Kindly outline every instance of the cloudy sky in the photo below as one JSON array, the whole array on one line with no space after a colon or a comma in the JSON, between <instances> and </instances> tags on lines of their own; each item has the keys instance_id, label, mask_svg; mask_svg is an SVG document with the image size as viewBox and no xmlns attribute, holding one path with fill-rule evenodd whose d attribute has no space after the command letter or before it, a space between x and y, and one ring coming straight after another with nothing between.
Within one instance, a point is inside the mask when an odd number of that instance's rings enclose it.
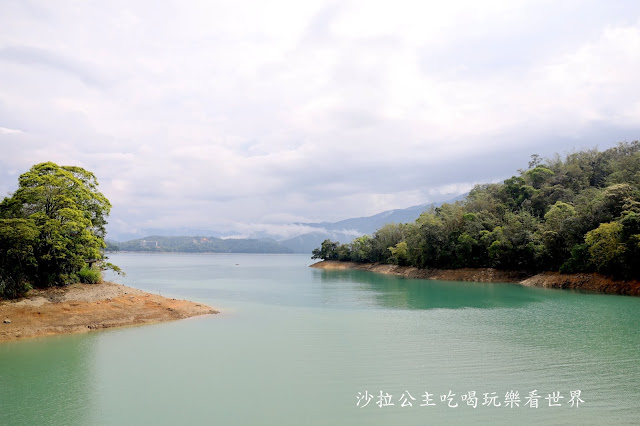
<instances>
[{"instance_id":1,"label":"cloudy sky","mask_svg":"<svg viewBox=\"0 0 640 426\"><path fill-rule=\"evenodd\" d=\"M443 199L466 191L477 183L503 180L527 165L530 154L550 155L588 147L607 148L620 141L640 138L640 1L513 1L321 1L311 0L241 1L49 1L1 0L0 5L0 195L15 191L18 176L35 163L48 161L84 167L97 175L101 190L113 204L109 231L115 236L157 228L193 227L247 234L256 231L295 231L286 224L308 221L333 221Z\"/></svg>"}]
</instances>

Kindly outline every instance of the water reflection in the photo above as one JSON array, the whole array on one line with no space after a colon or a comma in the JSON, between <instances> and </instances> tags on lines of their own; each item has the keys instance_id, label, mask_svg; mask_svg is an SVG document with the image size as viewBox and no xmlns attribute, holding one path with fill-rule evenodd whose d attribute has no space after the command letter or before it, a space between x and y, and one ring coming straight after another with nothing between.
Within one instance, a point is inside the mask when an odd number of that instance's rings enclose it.
<instances>
[{"instance_id":1,"label":"water reflection","mask_svg":"<svg viewBox=\"0 0 640 426\"><path fill-rule=\"evenodd\" d=\"M47 424L82 425L94 423L91 417L93 403L92 386L92 364L94 357L94 348L95 336L77 335L44 338L19 342L0 344L0 425L28 425Z\"/></svg>"},{"instance_id":2,"label":"water reflection","mask_svg":"<svg viewBox=\"0 0 640 426\"><path fill-rule=\"evenodd\" d=\"M540 289L525 288L517 284L439 281L435 280L408 279L396 276L384 275L366 271L350 270L314 270L315 278L321 281L326 290L334 290L340 286L344 292L346 283L353 283L351 290L358 293L351 296L360 300L362 304L386 308L401 309L430 309L443 308L448 309L471 308L478 308L521 307L540 300Z\"/></svg>"}]
</instances>

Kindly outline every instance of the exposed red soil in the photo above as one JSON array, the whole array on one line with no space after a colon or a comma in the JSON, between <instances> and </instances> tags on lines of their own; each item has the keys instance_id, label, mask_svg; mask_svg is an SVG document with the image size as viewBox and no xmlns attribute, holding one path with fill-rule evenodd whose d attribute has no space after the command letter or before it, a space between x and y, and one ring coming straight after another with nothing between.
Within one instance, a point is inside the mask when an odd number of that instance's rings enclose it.
<instances>
[{"instance_id":1,"label":"exposed red soil","mask_svg":"<svg viewBox=\"0 0 640 426\"><path fill-rule=\"evenodd\" d=\"M61 288L51 288L42 290L32 289L24 299L13 301L0 301L0 342L30 337L68 333L87 332L93 330L114 327L147 324L181 319L199 315L219 313L208 306L188 301L172 299L113 283L105 282L100 284L75 284Z\"/></svg>"},{"instance_id":2,"label":"exposed red soil","mask_svg":"<svg viewBox=\"0 0 640 426\"><path fill-rule=\"evenodd\" d=\"M506 271L489 268L433 269L420 269L413 267L373 263L365 263L330 261L321 261L310 266L321 269L352 269L370 271L384 274L404 276L410 278L458 281L499 282L519 283L526 286L533 286L553 288L582 290L638 296L640 295L640 282L636 280L626 281L618 280L596 273L564 274L557 272L546 272L534 275L518 271Z\"/></svg>"}]
</instances>

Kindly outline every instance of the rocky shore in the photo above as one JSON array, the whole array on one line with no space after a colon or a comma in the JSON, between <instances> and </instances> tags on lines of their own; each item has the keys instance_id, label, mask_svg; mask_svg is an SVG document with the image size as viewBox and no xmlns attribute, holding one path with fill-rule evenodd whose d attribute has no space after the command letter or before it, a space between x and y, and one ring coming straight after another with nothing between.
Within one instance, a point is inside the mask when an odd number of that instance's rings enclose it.
<instances>
[{"instance_id":1,"label":"rocky shore","mask_svg":"<svg viewBox=\"0 0 640 426\"><path fill-rule=\"evenodd\" d=\"M61 288L37 289L31 290L25 298L14 301L0 301L0 342L24 338L57 334L86 332L97 329L164 322L201 315L219 313L211 307L193 302L168 298L110 282L97 284L75 284Z\"/></svg>"},{"instance_id":2,"label":"rocky shore","mask_svg":"<svg viewBox=\"0 0 640 426\"><path fill-rule=\"evenodd\" d=\"M640 282L636 280L628 281L615 280L609 277L597 273L563 274L556 272L546 272L534 275L516 271L506 271L489 268L466 268L446 270L442 269L420 269L412 267L373 263L364 263L333 261L321 261L309 266L315 268L331 270L339 269L344 270L349 269L362 270L391 275L395 275L413 278L452 281L501 282L518 283L527 286L593 291L607 293L640 296Z\"/></svg>"}]
</instances>

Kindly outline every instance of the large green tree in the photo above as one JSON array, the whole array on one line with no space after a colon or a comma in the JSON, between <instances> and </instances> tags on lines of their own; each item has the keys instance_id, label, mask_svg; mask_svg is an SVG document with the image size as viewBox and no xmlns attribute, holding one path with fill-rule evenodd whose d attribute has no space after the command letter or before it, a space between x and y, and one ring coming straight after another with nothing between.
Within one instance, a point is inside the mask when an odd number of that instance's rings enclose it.
<instances>
[{"instance_id":1,"label":"large green tree","mask_svg":"<svg viewBox=\"0 0 640 426\"><path fill-rule=\"evenodd\" d=\"M106 220L112 206L105 196L97 190L98 183L94 174L79 167L58 165L51 162L36 165L20 176L18 188L13 195L4 199L0 204L0 296L15 296L29 283L35 286L45 287L55 285L64 285L78 280L78 272L86 266L87 260L102 259L101 249L105 247L104 241Z\"/></svg>"},{"instance_id":2,"label":"large green tree","mask_svg":"<svg viewBox=\"0 0 640 426\"><path fill-rule=\"evenodd\" d=\"M326 238L322 243L320 248L317 248L312 251L312 259L334 260L338 260L338 248L340 244L338 242L334 242Z\"/></svg>"}]
</instances>

